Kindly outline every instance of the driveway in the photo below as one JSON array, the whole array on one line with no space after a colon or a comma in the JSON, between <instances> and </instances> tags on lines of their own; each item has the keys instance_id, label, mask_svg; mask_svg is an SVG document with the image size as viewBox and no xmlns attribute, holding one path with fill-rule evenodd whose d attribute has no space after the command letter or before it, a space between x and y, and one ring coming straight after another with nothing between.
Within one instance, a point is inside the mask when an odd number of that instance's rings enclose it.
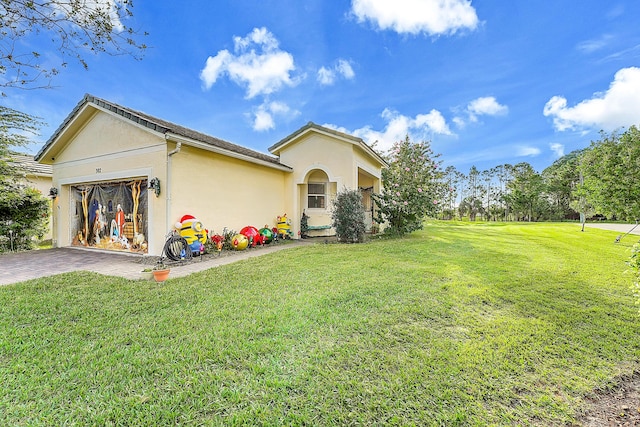
<instances>
[{"instance_id":1,"label":"driveway","mask_svg":"<svg viewBox=\"0 0 640 427\"><path fill-rule=\"evenodd\" d=\"M67 272L86 270L106 275L123 277L129 279L140 279L140 273L143 268L152 266L153 262L158 257L144 257L140 255L109 252L80 248L53 248L55 249L38 250L0 255L0 285L5 285ZM238 252L229 251L220 257L206 256L202 258L195 258L188 264L171 266L171 278L180 277L204 270L277 251L296 247L309 242L298 240L262 246Z\"/></svg>"},{"instance_id":2,"label":"driveway","mask_svg":"<svg viewBox=\"0 0 640 427\"><path fill-rule=\"evenodd\" d=\"M599 223L595 222L593 223L585 223L585 228L596 228L614 231L624 234L628 232L631 234L640 235L640 225L633 229L636 224L631 224L609 223Z\"/></svg>"}]
</instances>

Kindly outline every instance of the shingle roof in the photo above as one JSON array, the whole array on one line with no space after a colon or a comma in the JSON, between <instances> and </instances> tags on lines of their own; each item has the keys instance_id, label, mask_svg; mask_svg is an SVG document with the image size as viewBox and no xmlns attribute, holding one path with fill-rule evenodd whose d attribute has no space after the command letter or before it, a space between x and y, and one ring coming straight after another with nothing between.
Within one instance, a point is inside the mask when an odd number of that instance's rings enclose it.
<instances>
[{"instance_id":1,"label":"shingle roof","mask_svg":"<svg viewBox=\"0 0 640 427\"><path fill-rule=\"evenodd\" d=\"M280 163L278 158L273 156L255 151L250 149L173 123L114 103L94 96L87 93L82 100L74 109L60 126L54 133L36 156L38 161L44 153L55 141L64 129L85 104L91 103L101 108L121 116L126 119L145 127L163 134L172 133L176 135L210 145L219 149L235 153L269 163L279 167L290 168Z\"/></svg>"},{"instance_id":2,"label":"shingle roof","mask_svg":"<svg viewBox=\"0 0 640 427\"><path fill-rule=\"evenodd\" d=\"M24 154L12 153L11 156L10 161L20 166L23 170L27 172L27 175L52 176L52 167L53 166L39 163L34 160L34 156Z\"/></svg>"}]
</instances>

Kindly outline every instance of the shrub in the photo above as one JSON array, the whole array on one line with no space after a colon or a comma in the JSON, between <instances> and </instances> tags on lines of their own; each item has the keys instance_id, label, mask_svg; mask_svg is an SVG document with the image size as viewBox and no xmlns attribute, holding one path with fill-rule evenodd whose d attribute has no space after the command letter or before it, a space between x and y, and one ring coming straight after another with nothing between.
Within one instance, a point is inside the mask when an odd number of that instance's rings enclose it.
<instances>
[{"instance_id":1,"label":"shrub","mask_svg":"<svg viewBox=\"0 0 640 427\"><path fill-rule=\"evenodd\" d=\"M0 236L9 237L0 241L0 252L12 249L17 250L25 250L32 249L35 245L33 238L42 238L47 229L49 214L49 200L37 190L22 184L0 180Z\"/></svg>"},{"instance_id":2,"label":"shrub","mask_svg":"<svg viewBox=\"0 0 640 427\"><path fill-rule=\"evenodd\" d=\"M336 236L340 242L356 243L364 241L364 236L366 229L364 207L362 201L362 195L359 190L351 190L345 189L339 192L333 204L332 213L332 226L336 231Z\"/></svg>"}]
</instances>

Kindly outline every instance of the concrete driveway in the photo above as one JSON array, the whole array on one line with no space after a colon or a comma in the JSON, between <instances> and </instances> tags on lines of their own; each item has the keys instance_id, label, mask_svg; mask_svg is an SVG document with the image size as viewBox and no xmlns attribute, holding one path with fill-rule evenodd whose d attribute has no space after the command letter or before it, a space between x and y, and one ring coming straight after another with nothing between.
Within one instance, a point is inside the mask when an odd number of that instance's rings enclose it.
<instances>
[{"instance_id":1,"label":"concrete driveway","mask_svg":"<svg viewBox=\"0 0 640 427\"><path fill-rule=\"evenodd\" d=\"M123 277L129 279L141 279L141 269L152 267L156 257L144 259L139 255L100 251L81 248L56 248L54 249L38 250L0 255L0 285L5 285L67 272L78 271L91 271L106 275ZM171 278L186 276L192 273L285 249L298 247L309 242L298 240L262 246L238 252L229 252L220 257L211 257L195 258L189 263L182 265L171 265Z\"/></svg>"},{"instance_id":2,"label":"concrete driveway","mask_svg":"<svg viewBox=\"0 0 640 427\"><path fill-rule=\"evenodd\" d=\"M585 228L596 228L608 230L615 231L621 234L624 234L630 231L629 235L630 234L640 235L640 224L634 229L635 224L630 224L608 223L585 223Z\"/></svg>"}]
</instances>

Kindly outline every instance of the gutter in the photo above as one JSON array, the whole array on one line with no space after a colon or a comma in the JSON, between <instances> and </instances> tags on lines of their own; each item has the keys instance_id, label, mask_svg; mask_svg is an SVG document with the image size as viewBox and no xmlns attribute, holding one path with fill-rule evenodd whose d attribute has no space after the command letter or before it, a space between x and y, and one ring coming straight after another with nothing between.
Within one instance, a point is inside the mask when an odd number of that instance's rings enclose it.
<instances>
[{"instance_id":1,"label":"gutter","mask_svg":"<svg viewBox=\"0 0 640 427\"><path fill-rule=\"evenodd\" d=\"M172 193L171 189L172 185L171 173L172 167L172 156L180 152L182 144L181 142L177 142L175 149L167 153L166 188L166 202L165 200L166 208L166 226L165 233L167 233L171 230L172 226L170 223L171 205ZM169 139L167 134L165 134L165 140L168 144Z\"/></svg>"}]
</instances>

